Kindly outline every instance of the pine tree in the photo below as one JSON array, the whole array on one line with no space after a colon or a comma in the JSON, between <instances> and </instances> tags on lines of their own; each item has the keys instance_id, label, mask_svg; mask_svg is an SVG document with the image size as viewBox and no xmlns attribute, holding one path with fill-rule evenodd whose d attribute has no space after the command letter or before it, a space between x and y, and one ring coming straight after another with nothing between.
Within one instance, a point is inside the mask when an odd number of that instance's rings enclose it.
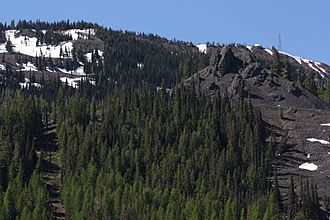
<instances>
[{"instance_id":1,"label":"pine tree","mask_svg":"<svg viewBox=\"0 0 330 220\"><path fill-rule=\"evenodd\" d=\"M296 195L294 189L295 188L294 183L293 177L291 175L288 191L288 215L289 219L293 219L297 211L297 202Z\"/></svg>"}]
</instances>

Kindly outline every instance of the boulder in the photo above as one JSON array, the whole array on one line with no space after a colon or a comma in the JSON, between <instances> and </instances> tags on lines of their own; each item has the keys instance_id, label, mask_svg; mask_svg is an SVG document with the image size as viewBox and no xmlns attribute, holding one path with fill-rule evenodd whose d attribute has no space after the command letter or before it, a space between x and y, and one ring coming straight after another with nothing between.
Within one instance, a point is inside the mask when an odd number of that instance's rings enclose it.
<instances>
[{"instance_id":1,"label":"boulder","mask_svg":"<svg viewBox=\"0 0 330 220\"><path fill-rule=\"evenodd\" d=\"M229 88L228 87L228 92L232 97L237 95L242 96L244 96L246 92L245 93L245 88L244 81L240 75L236 75L231 84Z\"/></svg>"},{"instance_id":2,"label":"boulder","mask_svg":"<svg viewBox=\"0 0 330 220\"><path fill-rule=\"evenodd\" d=\"M243 69L242 73L242 77L246 79L247 78L248 78L260 75L262 71L262 68L260 64L258 63L252 63L250 64Z\"/></svg>"},{"instance_id":3,"label":"boulder","mask_svg":"<svg viewBox=\"0 0 330 220\"><path fill-rule=\"evenodd\" d=\"M221 58L217 66L216 70L217 70L219 75L222 76L226 74L227 73L237 73L238 71L242 66L242 61L236 57L230 47L224 47L221 52Z\"/></svg>"}]
</instances>

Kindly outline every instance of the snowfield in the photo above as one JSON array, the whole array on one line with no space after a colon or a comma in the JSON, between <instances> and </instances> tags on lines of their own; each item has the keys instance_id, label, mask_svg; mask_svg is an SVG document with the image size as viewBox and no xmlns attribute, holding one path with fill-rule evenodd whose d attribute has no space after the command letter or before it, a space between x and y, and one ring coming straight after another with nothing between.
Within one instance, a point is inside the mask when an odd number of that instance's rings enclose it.
<instances>
[{"instance_id":1,"label":"snowfield","mask_svg":"<svg viewBox=\"0 0 330 220\"><path fill-rule=\"evenodd\" d=\"M318 166L313 163L309 163L307 162L302 164L298 167L301 169L312 171L316 171L318 168Z\"/></svg>"},{"instance_id":2,"label":"snowfield","mask_svg":"<svg viewBox=\"0 0 330 220\"><path fill-rule=\"evenodd\" d=\"M325 140L312 138L308 138L307 141L312 142L318 142L322 144L326 144L326 145L330 144L330 142Z\"/></svg>"},{"instance_id":3,"label":"snowfield","mask_svg":"<svg viewBox=\"0 0 330 220\"><path fill-rule=\"evenodd\" d=\"M29 38L31 37L23 36L15 37L15 35L20 31L14 30L7 30L6 32L5 30L6 39L11 41L13 46L13 52L22 54L34 57L37 56L42 56L54 58L60 58L60 54L61 48L63 53L68 52L68 56L71 57L71 51L73 47L73 43L71 42L62 42L58 45L56 46L44 45L38 46L36 45L37 41L36 37ZM6 43L0 45L0 52L7 52L6 48L5 47Z\"/></svg>"},{"instance_id":4,"label":"snowfield","mask_svg":"<svg viewBox=\"0 0 330 220\"><path fill-rule=\"evenodd\" d=\"M37 38L35 37L29 38L31 37L23 36L16 37L14 36L20 32L17 30L5 30L6 39L11 41L13 45L13 52L19 53L33 57L37 56L41 56L55 58L60 58L60 51L62 50L63 53L68 52L68 58L71 58L71 52L73 48L73 42L71 41L60 42L59 45L45 45L47 44L36 46ZM73 40L77 40L80 38L87 39L89 34L95 35L95 30L93 29L80 30L76 29L64 31L60 32L64 35L71 35ZM8 52L6 49L6 43L0 45L0 53L4 53ZM43 33L47 32L44 29Z\"/></svg>"}]
</instances>

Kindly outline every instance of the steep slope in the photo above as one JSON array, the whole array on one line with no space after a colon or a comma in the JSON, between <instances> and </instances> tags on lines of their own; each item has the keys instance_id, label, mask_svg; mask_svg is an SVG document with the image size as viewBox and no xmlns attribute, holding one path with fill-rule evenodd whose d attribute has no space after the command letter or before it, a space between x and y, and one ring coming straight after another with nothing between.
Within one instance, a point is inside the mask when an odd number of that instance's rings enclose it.
<instances>
[{"instance_id":1,"label":"steep slope","mask_svg":"<svg viewBox=\"0 0 330 220\"><path fill-rule=\"evenodd\" d=\"M282 192L286 196L289 176L294 176L296 184L296 192L300 191L299 186L300 176L307 178L318 185L318 192L322 202L325 195L330 195L330 140L329 136L330 106L314 95L295 84L298 77L306 77L309 65L298 62L294 59L282 54L272 55L260 47L249 49L245 47L228 46L217 50L213 54L208 67L195 74L184 82L182 86L195 90L197 94L211 96L226 95L233 99L243 97L247 100L251 99L253 105L261 110L263 119L268 126L268 136L274 138L277 143L286 143L284 148L277 149L275 163ZM284 62L292 64L282 68L277 67ZM315 77L322 82L322 73ZM324 64L324 68L328 71L328 67Z\"/></svg>"}]
</instances>

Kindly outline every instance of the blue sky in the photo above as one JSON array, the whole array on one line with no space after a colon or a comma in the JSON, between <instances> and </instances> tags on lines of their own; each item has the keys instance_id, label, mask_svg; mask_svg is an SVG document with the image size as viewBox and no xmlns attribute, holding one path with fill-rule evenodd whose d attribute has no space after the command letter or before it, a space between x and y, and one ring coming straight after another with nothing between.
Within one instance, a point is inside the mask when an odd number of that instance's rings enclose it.
<instances>
[{"instance_id":1,"label":"blue sky","mask_svg":"<svg viewBox=\"0 0 330 220\"><path fill-rule=\"evenodd\" d=\"M108 0L58 0L54 1L28 0L11 0L2 2L1 7L7 10L1 10L0 21L5 22L14 19L25 19L53 21L70 19L71 20L84 20L98 23L111 28L156 34L173 39L189 41L196 43L210 42L251 44L258 43L266 47L273 45L278 46L278 35L281 35L283 50L292 54L316 60L330 64L330 0L315 0L311 1L303 0L202 0L157 0L120 0L116 1Z\"/></svg>"}]
</instances>

